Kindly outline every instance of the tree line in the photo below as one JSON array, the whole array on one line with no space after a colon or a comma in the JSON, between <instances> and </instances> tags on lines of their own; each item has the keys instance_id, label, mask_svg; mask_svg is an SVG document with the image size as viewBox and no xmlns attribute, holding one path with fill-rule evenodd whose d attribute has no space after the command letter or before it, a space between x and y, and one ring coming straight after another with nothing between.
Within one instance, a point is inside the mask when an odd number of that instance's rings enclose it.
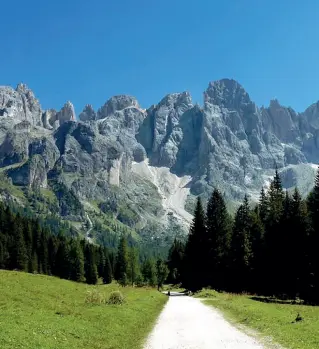
<instances>
[{"instance_id":1,"label":"tree line","mask_svg":"<svg viewBox=\"0 0 319 349\"><path fill-rule=\"evenodd\" d=\"M111 283L113 279L117 280L121 285L125 286L129 284L143 286L141 285L161 286L165 280L168 272L167 266L162 259L156 261L155 258L149 257L134 244L130 236L122 236L119 242L117 251L113 249L92 244L84 239L65 235L64 231L53 234L50 226L46 226L38 220L27 216L23 216L11 208L0 204L0 269L14 270L51 275L70 280L95 284L101 279L106 284Z\"/></svg>"},{"instance_id":2,"label":"tree line","mask_svg":"<svg viewBox=\"0 0 319 349\"><path fill-rule=\"evenodd\" d=\"M168 261L169 271L168 282L180 282L193 292L208 286L217 290L240 293L245 292L268 296L275 296L281 298L301 298L311 304L319 303L319 170L316 178L314 188L306 199L302 198L297 187L291 195L283 189L277 169L275 175L267 191L261 190L259 202L253 207L246 196L233 218L229 213L222 195L216 188L212 194L205 213L201 200L198 199L188 239L185 245L176 240L170 250Z\"/></svg>"}]
</instances>

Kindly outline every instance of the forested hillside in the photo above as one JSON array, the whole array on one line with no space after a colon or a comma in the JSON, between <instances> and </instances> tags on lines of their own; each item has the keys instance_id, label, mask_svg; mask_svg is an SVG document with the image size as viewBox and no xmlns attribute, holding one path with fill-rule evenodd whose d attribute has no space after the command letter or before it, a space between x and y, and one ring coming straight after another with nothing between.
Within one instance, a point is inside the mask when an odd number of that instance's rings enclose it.
<instances>
[{"instance_id":1,"label":"forested hillside","mask_svg":"<svg viewBox=\"0 0 319 349\"><path fill-rule=\"evenodd\" d=\"M171 249L168 262L171 282L182 282L185 287L194 291L207 287L236 293L245 292L291 299L300 298L310 304L319 303L319 171L316 179L314 188L306 200L302 199L297 187L292 195L283 190L280 177L277 171L268 189L262 189L259 202L256 206L251 207L247 195L237 211L234 220L227 211L223 196L216 188L209 201L205 213L200 199L198 199L194 218L186 246L179 242L175 241Z\"/></svg>"},{"instance_id":2,"label":"forested hillside","mask_svg":"<svg viewBox=\"0 0 319 349\"><path fill-rule=\"evenodd\" d=\"M95 285L100 277L106 283L111 283L113 277L124 286L128 284L149 285L154 286L158 284L158 280L163 283L167 275L167 269L165 264L159 257L159 253L154 252L154 249L147 249L142 246L137 246L132 237L123 234L117 249L112 246L106 247L96 245L72 235L71 231L51 229L51 225L28 216L22 216L20 210L0 205L0 268L5 269L26 271L30 273L38 273L57 276L66 279Z\"/></svg>"}]
</instances>

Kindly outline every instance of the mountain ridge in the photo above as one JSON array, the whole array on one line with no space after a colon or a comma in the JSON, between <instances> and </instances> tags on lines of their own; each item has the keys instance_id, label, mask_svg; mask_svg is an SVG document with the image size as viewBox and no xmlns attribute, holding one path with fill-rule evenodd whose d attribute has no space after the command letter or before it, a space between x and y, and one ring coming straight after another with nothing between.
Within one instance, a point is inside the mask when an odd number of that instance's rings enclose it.
<instances>
[{"instance_id":1,"label":"mountain ridge","mask_svg":"<svg viewBox=\"0 0 319 349\"><path fill-rule=\"evenodd\" d=\"M25 85L19 84L16 90L9 87L0 87L0 170L18 187L27 187L32 190L51 189L58 202L59 213L62 218L77 222L87 221L87 209L95 201L99 210L137 231L142 236L147 236L152 230L164 237L170 229L187 231L190 217L180 209L190 210L195 197L199 195L206 199L214 187L218 187L224 194L227 201L237 204L247 192L255 202L262 186L266 188L276 166L280 171L285 189L298 185L305 196L312 186L315 170L315 164L319 163L319 102L311 105L302 113L295 112L292 108L283 106L276 100L271 100L268 107L258 107L239 83L231 79L224 79L209 83L204 95L203 107L193 102L189 92L167 94L159 103L143 109L135 97L126 95L113 96L96 110L90 105L86 105L77 119L72 102L67 102L59 111L42 109L33 92ZM168 206L165 200L169 190L177 194ZM75 204L69 207L66 203L71 197ZM167 178L163 181L159 180L162 176Z\"/></svg>"}]
</instances>

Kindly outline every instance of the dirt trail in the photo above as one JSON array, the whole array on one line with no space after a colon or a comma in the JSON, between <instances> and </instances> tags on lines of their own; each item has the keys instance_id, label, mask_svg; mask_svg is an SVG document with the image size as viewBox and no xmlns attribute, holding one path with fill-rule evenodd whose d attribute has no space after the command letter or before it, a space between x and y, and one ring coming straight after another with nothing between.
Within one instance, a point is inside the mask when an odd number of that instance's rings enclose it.
<instances>
[{"instance_id":1,"label":"dirt trail","mask_svg":"<svg viewBox=\"0 0 319 349\"><path fill-rule=\"evenodd\" d=\"M226 321L219 312L210 307L205 305L198 299L185 296L179 296L176 294L170 297L143 349L266 349L263 345L256 340L243 333Z\"/></svg>"}]
</instances>

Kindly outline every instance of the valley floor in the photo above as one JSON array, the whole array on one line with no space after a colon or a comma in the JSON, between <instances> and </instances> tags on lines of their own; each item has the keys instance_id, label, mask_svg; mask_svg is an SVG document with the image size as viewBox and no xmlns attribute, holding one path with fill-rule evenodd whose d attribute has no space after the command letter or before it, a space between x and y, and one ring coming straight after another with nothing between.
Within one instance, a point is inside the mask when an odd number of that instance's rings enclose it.
<instances>
[{"instance_id":1,"label":"valley floor","mask_svg":"<svg viewBox=\"0 0 319 349\"><path fill-rule=\"evenodd\" d=\"M241 349L261 349L265 348L261 343L240 331L225 320L221 314L213 308L203 304L199 299L178 295L178 293L170 293L174 296L169 297L169 300L159 318L157 323L146 344L144 349Z\"/></svg>"}]
</instances>

